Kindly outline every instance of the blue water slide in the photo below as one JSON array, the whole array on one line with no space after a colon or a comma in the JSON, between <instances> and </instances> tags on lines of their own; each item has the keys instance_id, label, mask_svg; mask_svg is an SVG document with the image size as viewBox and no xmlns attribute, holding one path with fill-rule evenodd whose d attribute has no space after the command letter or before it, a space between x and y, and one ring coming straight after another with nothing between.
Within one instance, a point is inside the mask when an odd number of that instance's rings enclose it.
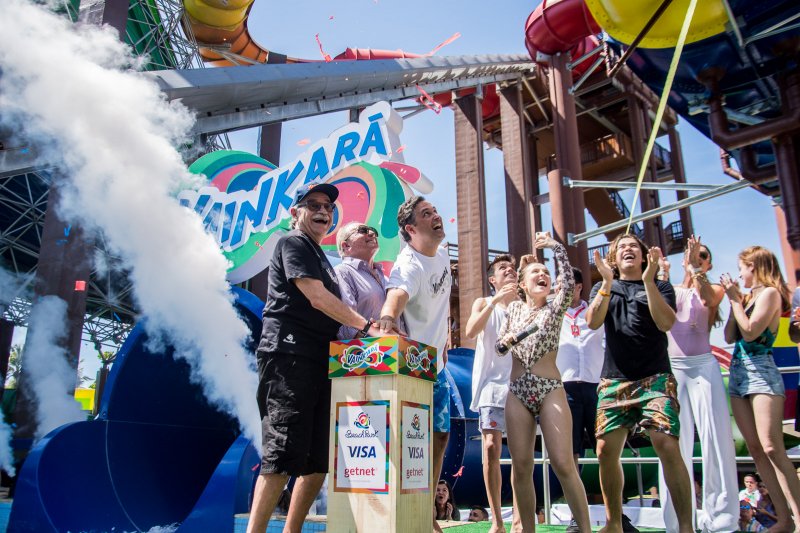
<instances>
[{"instance_id":1,"label":"blue water slide","mask_svg":"<svg viewBox=\"0 0 800 533\"><path fill-rule=\"evenodd\" d=\"M192 380L190 366L170 349L153 352L149 350L147 336L142 325L137 325L125 342L111 371L97 418L91 421L68 424L53 431L34 446L20 472L8 532L67 532L146 531L155 526L177 525L180 533L233 531L233 514L247 512L259 458L250 441L241 436L236 421L207 402L200 386ZM249 292L234 288L237 311L251 329L250 348L253 352L260 334L262 302Z\"/></svg>"}]
</instances>

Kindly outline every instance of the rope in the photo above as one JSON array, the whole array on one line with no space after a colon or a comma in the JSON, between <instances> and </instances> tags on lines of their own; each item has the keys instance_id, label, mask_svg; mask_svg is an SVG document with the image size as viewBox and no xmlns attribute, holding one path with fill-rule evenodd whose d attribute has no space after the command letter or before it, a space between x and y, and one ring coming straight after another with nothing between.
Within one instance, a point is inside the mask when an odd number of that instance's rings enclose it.
<instances>
[{"instance_id":1,"label":"rope","mask_svg":"<svg viewBox=\"0 0 800 533\"><path fill-rule=\"evenodd\" d=\"M690 0L685 19L683 23L661 95L658 108L653 123L652 129L641 163L638 175L635 192L625 233L629 233L632 223L642 183L655 142L666 107L669 93L671 90L677 68L687 36L690 24L693 17L698 0Z\"/></svg>"}]
</instances>

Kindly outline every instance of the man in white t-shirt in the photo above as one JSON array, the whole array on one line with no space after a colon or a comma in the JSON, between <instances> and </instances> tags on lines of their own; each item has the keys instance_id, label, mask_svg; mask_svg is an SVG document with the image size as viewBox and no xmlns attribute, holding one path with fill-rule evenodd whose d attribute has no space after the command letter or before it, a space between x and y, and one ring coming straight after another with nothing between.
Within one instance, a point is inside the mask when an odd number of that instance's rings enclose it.
<instances>
[{"instance_id":1,"label":"man in white t-shirt","mask_svg":"<svg viewBox=\"0 0 800 533\"><path fill-rule=\"evenodd\" d=\"M470 409L480 414L479 425L482 437L482 459L484 480L493 523L488 533L505 532L501 511L501 489L502 481L500 463L503 435L505 431L505 417L504 412L512 363L512 357L499 357L495 348L500 330L505 320L507 305L518 298L518 277L513 257L503 253L492 260L487 270L489 283L492 289L492 296L475 299L465 332L468 338L477 338L472 377L472 398Z\"/></svg>"},{"instance_id":2,"label":"man in white t-shirt","mask_svg":"<svg viewBox=\"0 0 800 533\"><path fill-rule=\"evenodd\" d=\"M396 324L402 313L409 338L436 348L438 379L434 386L433 409L433 447L431 481L435 484L439 479L450 428L450 390L445 371L451 277L449 256L446 249L440 246L445 236L442 219L433 205L422 197L413 196L400 206L397 217L400 234L407 245L400 252L392 269L387 286L387 296L378 325L384 334L400 331ZM442 531L434 518L433 531Z\"/></svg>"}]
</instances>

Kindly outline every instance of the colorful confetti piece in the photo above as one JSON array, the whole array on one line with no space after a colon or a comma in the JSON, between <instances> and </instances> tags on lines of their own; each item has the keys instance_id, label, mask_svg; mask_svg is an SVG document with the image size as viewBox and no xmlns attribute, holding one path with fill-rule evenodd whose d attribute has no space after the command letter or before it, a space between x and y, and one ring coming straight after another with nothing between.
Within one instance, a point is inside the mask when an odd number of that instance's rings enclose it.
<instances>
[{"instance_id":1,"label":"colorful confetti piece","mask_svg":"<svg viewBox=\"0 0 800 533\"><path fill-rule=\"evenodd\" d=\"M311 142L310 139L306 138L299 140L297 143L298 146L303 146L307 145Z\"/></svg>"},{"instance_id":2,"label":"colorful confetti piece","mask_svg":"<svg viewBox=\"0 0 800 533\"><path fill-rule=\"evenodd\" d=\"M462 465L459 469L452 477L457 478L462 476L463 474L464 466Z\"/></svg>"},{"instance_id":3,"label":"colorful confetti piece","mask_svg":"<svg viewBox=\"0 0 800 533\"><path fill-rule=\"evenodd\" d=\"M450 218L449 221L451 223L455 223L456 218L455 220L455 218Z\"/></svg>"},{"instance_id":4,"label":"colorful confetti piece","mask_svg":"<svg viewBox=\"0 0 800 533\"><path fill-rule=\"evenodd\" d=\"M425 55L430 56L434 55L437 51L461 37L460 32L456 32L450 37L435 47L429 52Z\"/></svg>"},{"instance_id":5,"label":"colorful confetti piece","mask_svg":"<svg viewBox=\"0 0 800 533\"><path fill-rule=\"evenodd\" d=\"M82 280L76 280L75 283L75 291L80 292L85 291L86 289L86 281Z\"/></svg>"},{"instance_id":6,"label":"colorful confetti piece","mask_svg":"<svg viewBox=\"0 0 800 533\"><path fill-rule=\"evenodd\" d=\"M322 56L326 62L331 62L332 60L331 56L324 51L321 41L319 37L319 36L318 32L315 36L316 41L318 44Z\"/></svg>"},{"instance_id":7,"label":"colorful confetti piece","mask_svg":"<svg viewBox=\"0 0 800 533\"><path fill-rule=\"evenodd\" d=\"M397 148L396 153L402 153L406 148L406 146L405 145L401 145L401 146Z\"/></svg>"},{"instance_id":8,"label":"colorful confetti piece","mask_svg":"<svg viewBox=\"0 0 800 533\"><path fill-rule=\"evenodd\" d=\"M419 100L424 105L429 109L433 110L436 114L440 114L442 108L441 104L437 102L425 91L418 85L416 85L417 88L422 95Z\"/></svg>"}]
</instances>

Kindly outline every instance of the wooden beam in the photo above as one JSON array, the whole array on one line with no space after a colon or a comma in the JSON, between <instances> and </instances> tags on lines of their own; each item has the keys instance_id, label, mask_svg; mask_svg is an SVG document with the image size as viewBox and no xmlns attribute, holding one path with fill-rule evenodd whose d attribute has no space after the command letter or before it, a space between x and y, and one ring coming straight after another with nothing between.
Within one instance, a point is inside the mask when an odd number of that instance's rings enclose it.
<instances>
[{"instance_id":1,"label":"wooden beam","mask_svg":"<svg viewBox=\"0 0 800 533\"><path fill-rule=\"evenodd\" d=\"M456 99L454 107L456 172L456 195L457 203L459 256L458 267L459 317L451 317L458 320L458 327L465 327L474 300L488 294L488 282L485 275L488 264L488 251L482 133L482 115L481 102L474 94ZM462 346L473 347L474 342L462 336Z\"/></svg>"}]
</instances>

